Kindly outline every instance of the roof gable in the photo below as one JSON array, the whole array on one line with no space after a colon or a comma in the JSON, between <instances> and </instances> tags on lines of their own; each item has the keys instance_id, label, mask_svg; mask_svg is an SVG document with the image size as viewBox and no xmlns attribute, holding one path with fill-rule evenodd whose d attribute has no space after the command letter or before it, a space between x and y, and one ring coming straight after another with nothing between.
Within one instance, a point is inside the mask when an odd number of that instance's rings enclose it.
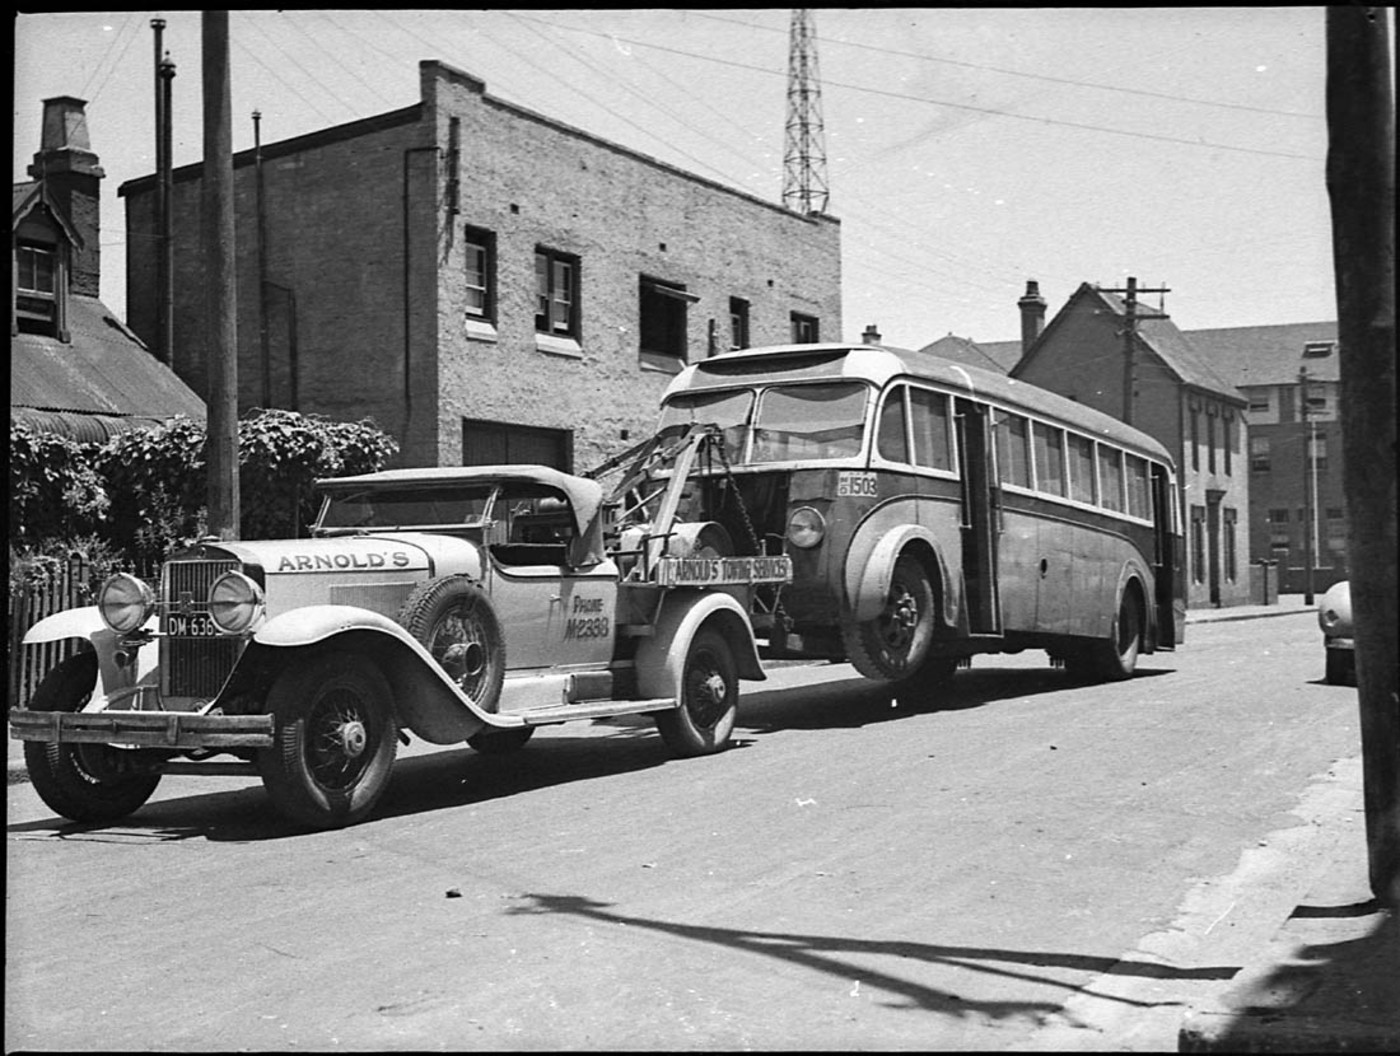
<instances>
[{"instance_id":1,"label":"roof gable","mask_svg":"<svg viewBox=\"0 0 1400 1056\"><path fill-rule=\"evenodd\" d=\"M70 243L80 249L84 247L84 241L62 212L54 204L42 182L38 180L13 184L12 215L12 235L38 209L43 208Z\"/></svg>"}]
</instances>

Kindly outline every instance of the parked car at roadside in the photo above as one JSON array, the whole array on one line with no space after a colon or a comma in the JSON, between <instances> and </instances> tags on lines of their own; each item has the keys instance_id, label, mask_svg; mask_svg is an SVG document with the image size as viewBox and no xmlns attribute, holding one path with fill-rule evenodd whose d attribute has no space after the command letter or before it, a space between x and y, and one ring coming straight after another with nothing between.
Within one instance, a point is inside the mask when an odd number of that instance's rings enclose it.
<instances>
[{"instance_id":1,"label":"parked car at roadside","mask_svg":"<svg viewBox=\"0 0 1400 1056\"><path fill-rule=\"evenodd\" d=\"M1330 684L1356 685L1355 644L1349 581L1342 581L1333 585L1320 600L1317 611L1318 621L1324 635L1325 681Z\"/></svg>"}]
</instances>

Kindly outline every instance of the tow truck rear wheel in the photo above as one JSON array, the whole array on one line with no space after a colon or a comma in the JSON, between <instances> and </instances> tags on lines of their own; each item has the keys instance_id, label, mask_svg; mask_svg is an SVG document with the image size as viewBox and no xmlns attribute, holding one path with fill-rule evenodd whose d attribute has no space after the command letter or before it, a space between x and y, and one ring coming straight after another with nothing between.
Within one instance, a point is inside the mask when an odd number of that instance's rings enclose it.
<instances>
[{"instance_id":1,"label":"tow truck rear wheel","mask_svg":"<svg viewBox=\"0 0 1400 1056\"><path fill-rule=\"evenodd\" d=\"M63 817L86 823L110 822L131 814L151 797L161 777L134 768L139 752L100 744L25 741L23 748L26 767L33 788L47 806ZM76 713L87 704L96 685L97 665L96 653L87 650L57 664L40 683L28 706L29 710Z\"/></svg>"},{"instance_id":2,"label":"tow truck rear wheel","mask_svg":"<svg viewBox=\"0 0 1400 1056\"><path fill-rule=\"evenodd\" d=\"M311 656L280 674L268 692L267 705L275 720L275 746L258 751L257 762L265 786L277 809L294 821L318 829L340 828L360 821L373 809L389 782L396 750L397 728L391 710L392 693L387 681L376 665L363 655L328 650Z\"/></svg>"},{"instance_id":3,"label":"tow truck rear wheel","mask_svg":"<svg viewBox=\"0 0 1400 1056\"><path fill-rule=\"evenodd\" d=\"M728 745L736 719L739 693L738 670L731 648L723 635L713 628L702 628L690 642L681 679L681 698L676 709L656 714L655 719L661 737L673 754L683 758L720 752Z\"/></svg>"}]
</instances>

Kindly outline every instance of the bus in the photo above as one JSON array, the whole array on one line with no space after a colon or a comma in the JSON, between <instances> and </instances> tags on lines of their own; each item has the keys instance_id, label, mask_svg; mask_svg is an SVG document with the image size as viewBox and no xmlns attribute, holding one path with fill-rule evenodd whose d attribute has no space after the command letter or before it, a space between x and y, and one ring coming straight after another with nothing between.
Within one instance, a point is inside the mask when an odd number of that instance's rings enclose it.
<instances>
[{"instance_id":1,"label":"bus","mask_svg":"<svg viewBox=\"0 0 1400 1056\"><path fill-rule=\"evenodd\" d=\"M718 451L697 470L683 519L716 523L735 554L789 555L793 580L769 593L753 620L767 657L849 661L861 675L915 694L937 688L977 654L1044 649L1053 663L1081 677L1114 681L1132 676L1140 656L1183 642L1185 607L1182 528L1175 465L1162 444L1117 419L1025 382L928 354L873 345L809 344L733 351L689 365L669 384L662 397L658 438L707 428Z\"/></svg>"}]
</instances>

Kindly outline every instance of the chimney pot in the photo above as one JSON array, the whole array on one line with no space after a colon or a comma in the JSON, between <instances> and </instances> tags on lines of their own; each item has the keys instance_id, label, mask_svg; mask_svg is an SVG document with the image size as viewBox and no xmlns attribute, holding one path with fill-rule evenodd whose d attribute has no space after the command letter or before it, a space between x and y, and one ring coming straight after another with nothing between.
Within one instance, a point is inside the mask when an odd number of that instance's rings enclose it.
<instances>
[{"instance_id":1,"label":"chimney pot","mask_svg":"<svg viewBox=\"0 0 1400 1056\"><path fill-rule=\"evenodd\" d=\"M881 341L881 335L877 329L875 324L869 324L862 334L862 340L865 345L878 345Z\"/></svg>"}]
</instances>

